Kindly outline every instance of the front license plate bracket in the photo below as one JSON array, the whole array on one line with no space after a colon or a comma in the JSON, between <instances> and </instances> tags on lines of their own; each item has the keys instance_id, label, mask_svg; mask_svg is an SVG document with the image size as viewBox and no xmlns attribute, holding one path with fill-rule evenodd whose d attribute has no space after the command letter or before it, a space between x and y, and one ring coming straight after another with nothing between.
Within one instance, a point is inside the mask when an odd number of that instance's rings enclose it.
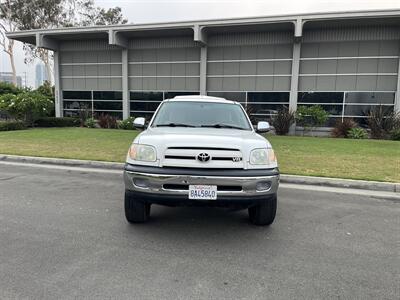
<instances>
[{"instance_id":1,"label":"front license plate bracket","mask_svg":"<svg viewBox=\"0 0 400 300\"><path fill-rule=\"evenodd\" d=\"M217 198L217 186L215 185L189 185L189 193L188 195L189 199L196 200L216 200Z\"/></svg>"}]
</instances>

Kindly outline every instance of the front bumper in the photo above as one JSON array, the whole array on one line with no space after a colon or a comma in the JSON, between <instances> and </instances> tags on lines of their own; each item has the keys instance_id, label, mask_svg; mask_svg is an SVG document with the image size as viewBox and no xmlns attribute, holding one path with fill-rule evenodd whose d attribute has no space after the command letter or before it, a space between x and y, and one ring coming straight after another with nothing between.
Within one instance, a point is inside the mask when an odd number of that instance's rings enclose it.
<instances>
[{"instance_id":1,"label":"front bumper","mask_svg":"<svg viewBox=\"0 0 400 300\"><path fill-rule=\"evenodd\" d=\"M126 164L124 173L125 189L135 194L148 199L157 198L163 198L166 200L175 198L184 199L188 199L188 189L189 185L217 185L218 200L229 201L246 201L267 199L272 195L276 193L279 185L279 171L277 168L273 169L239 170L233 169L211 169L167 168L140 166L136 165Z\"/></svg>"}]
</instances>

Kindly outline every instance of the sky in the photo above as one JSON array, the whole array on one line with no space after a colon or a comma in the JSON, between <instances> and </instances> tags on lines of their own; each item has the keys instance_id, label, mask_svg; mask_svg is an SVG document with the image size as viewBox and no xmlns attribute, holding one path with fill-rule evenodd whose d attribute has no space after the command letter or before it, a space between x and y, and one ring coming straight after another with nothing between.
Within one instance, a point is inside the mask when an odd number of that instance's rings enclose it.
<instances>
[{"instance_id":1,"label":"sky","mask_svg":"<svg viewBox=\"0 0 400 300\"><path fill-rule=\"evenodd\" d=\"M288 14L297 14L313 12L349 11L364 10L400 9L400 0L263 0L176 0L172 1L166 0L95 0L95 3L99 6L107 8L109 7L120 6L124 15L129 21L129 23L147 23L171 21L195 20L238 17L265 16ZM34 67L36 62L28 65L24 64L24 55L21 44L16 46L16 57L17 75L26 76L28 85L33 86L35 79ZM0 63L0 71L10 71L10 67L7 55L1 52Z\"/></svg>"}]
</instances>

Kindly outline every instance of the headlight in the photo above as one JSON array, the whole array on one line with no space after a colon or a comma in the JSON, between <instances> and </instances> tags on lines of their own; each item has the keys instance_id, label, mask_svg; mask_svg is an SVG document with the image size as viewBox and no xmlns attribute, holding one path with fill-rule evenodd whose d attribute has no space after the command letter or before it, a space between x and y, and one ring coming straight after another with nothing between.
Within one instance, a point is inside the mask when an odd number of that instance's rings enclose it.
<instances>
[{"instance_id":1,"label":"headlight","mask_svg":"<svg viewBox=\"0 0 400 300\"><path fill-rule=\"evenodd\" d=\"M142 161L149 161L153 162L156 161L156 151L154 147L153 146L138 144L132 144L130 148L128 153L129 157L133 160Z\"/></svg>"},{"instance_id":2,"label":"headlight","mask_svg":"<svg viewBox=\"0 0 400 300\"><path fill-rule=\"evenodd\" d=\"M274 149L261 148L263 149L255 149L251 151L250 156L250 164L257 165L268 165L277 162L275 154L273 150Z\"/></svg>"}]
</instances>

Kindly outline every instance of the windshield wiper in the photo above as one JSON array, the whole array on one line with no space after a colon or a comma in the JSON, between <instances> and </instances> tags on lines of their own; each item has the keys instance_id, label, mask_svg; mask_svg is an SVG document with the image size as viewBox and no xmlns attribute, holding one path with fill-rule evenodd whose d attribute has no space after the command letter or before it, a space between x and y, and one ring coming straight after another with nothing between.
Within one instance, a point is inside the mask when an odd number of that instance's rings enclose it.
<instances>
[{"instance_id":1,"label":"windshield wiper","mask_svg":"<svg viewBox=\"0 0 400 300\"><path fill-rule=\"evenodd\" d=\"M227 124L217 123L218 124L213 124L201 125L201 127L219 128L227 128L243 130L248 130L245 128L241 127Z\"/></svg>"},{"instance_id":2,"label":"windshield wiper","mask_svg":"<svg viewBox=\"0 0 400 300\"><path fill-rule=\"evenodd\" d=\"M156 127L196 127L196 126L188 124L180 123L169 123L165 124L158 124L154 126Z\"/></svg>"}]
</instances>

